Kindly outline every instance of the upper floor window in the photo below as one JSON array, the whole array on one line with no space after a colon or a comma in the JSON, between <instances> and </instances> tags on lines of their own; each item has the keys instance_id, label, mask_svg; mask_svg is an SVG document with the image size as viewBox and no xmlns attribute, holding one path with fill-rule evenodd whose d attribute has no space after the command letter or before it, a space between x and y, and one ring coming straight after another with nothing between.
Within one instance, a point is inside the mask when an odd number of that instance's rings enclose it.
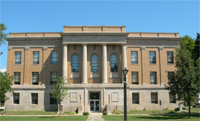
<instances>
[{"instance_id":1,"label":"upper floor window","mask_svg":"<svg viewBox=\"0 0 200 121\"><path fill-rule=\"evenodd\" d=\"M33 54L33 64L39 64L39 52L38 51L34 51Z\"/></svg>"},{"instance_id":2,"label":"upper floor window","mask_svg":"<svg viewBox=\"0 0 200 121\"><path fill-rule=\"evenodd\" d=\"M79 56L77 54L73 54L75 55L72 55L72 59L71 64L72 62L71 67L72 67L71 70L73 72L79 72Z\"/></svg>"},{"instance_id":3,"label":"upper floor window","mask_svg":"<svg viewBox=\"0 0 200 121\"><path fill-rule=\"evenodd\" d=\"M50 75L50 83L51 85L56 84L57 78L57 72L51 72Z\"/></svg>"},{"instance_id":4,"label":"upper floor window","mask_svg":"<svg viewBox=\"0 0 200 121\"><path fill-rule=\"evenodd\" d=\"M110 56L110 64L111 72L118 72L118 62L117 55L113 54Z\"/></svg>"},{"instance_id":5,"label":"upper floor window","mask_svg":"<svg viewBox=\"0 0 200 121\"><path fill-rule=\"evenodd\" d=\"M174 80L174 72L168 72L168 82L170 82Z\"/></svg>"},{"instance_id":6,"label":"upper floor window","mask_svg":"<svg viewBox=\"0 0 200 121\"><path fill-rule=\"evenodd\" d=\"M98 72L98 56L95 54L94 53L91 57L91 72Z\"/></svg>"},{"instance_id":7,"label":"upper floor window","mask_svg":"<svg viewBox=\"0 0 200 121\"><path fill-rule=\"evenodd\" d=\"M21 64L21 52L15 52L15 64Z\"/></svg>"},{"instance_id":8,"label":"upper floor window","mask_svg":"<svg viewBox=\"0 0 200 121\"><path fill-rule=\"evenodd\" d=\"M138 64L138 52L136 51L131 51L131 63L134 64Z\"/></svg>"},{"instance_id":9,"label":"upper floor window","mask_svg":"<svg viewBox=\"0 0 200 121\"><path fill-rule=\"evenodd\" d=\"M58 52L56 51L52 51L51 54L51 64L58 64Z\"/></svg>"},{"instance_id":10,"label":"upper floor window","mask_svg":"<svg viewBox=\"0 0 200 121\"><path fill-rule=\"evenodd\" d=\"M16 85L20 85L20 72L14 72L14 84Z\"/></svg>"},{"instance_id":11,"label":"upper floor window","mask_svg":"<svg viewBox=\"0 0 200 121\"><path fill-rule=\"evenodd\" d=\"M14 93L13 96L13 104L19 104L19 93Z\"/></svg>"},{"instance_id":12,"label":"upper floor window","mask_svg":"<svg viewBox=\"0 0 200 121\"><path fill-rule=\"evenodd\" d=\"M174 63L173 60L173 51L167 51L167 63L169 63L173 64Z\"/></svg>"},{"instance_id":13,"label":"upper floor window","mask_svg":"<svg viewBox=\"0 0 200 121\"><path fill-rule=\"evenodd\" d=\"M150 84L157 84L157 81L156 72L150 72Z\"/></svg>"},{"instance_id":14,"label":"upper floor window","mask_svg":"<svg viewBox=\"0 0 200 121\"><path fill-rule=\"evenodd\" d=\"M37 72L32 72L32 84L34 85L38 85L39 79L39 73Z\"/></svg>"},{"instance_id":15,"label":"upper floor window","mask_svg":"<svg viewBox=\"0 0 200 121\"><path fill-rule=\"evenodd\" d=\"M132 72L132 84L138 84L138 72Z\"/></svg>"},{"instance_id":16,"label":"upper floor window","mask_svg":"<svg viewBox=\"0 0 200 121\"><path fill-rule=\"evenodd\" d=\"M156 52L154 51L150 51L149 54L149 63L152 64L156 64Z\"/></svg>"}]
</instances>

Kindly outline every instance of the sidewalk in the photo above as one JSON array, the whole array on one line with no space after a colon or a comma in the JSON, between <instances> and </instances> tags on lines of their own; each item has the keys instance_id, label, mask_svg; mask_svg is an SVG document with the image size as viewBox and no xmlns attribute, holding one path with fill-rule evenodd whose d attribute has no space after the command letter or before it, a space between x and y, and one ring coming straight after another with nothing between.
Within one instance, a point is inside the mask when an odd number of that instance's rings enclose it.
<instances>
[{"instance_id":1,"label":"sidewalk","mask_svg":"<svg viewBox=\"0 0 200 121\"><path fill-rule=\"evenodd\" d=\"M102 113L90 113L90 115L88 117L87 121L104 121L104 119L102 117Z\"/></svg>"}]
</instances>

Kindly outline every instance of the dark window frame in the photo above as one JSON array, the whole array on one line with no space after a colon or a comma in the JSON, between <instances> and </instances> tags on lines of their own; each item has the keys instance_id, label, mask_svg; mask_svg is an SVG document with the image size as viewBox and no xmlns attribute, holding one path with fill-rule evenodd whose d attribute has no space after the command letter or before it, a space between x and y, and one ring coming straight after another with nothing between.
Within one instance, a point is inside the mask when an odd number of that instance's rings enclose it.
<instances>
[{"instance_id":1,"label":"dark window frame","mask_svg":"<svg viewBox=\"0 0 200 121\"><path fill-rule=\"evenodd\" d=\"M169 93L169 103L176 103L176 96L172 94ZM174 100L171 100L172 95L174 98Z\"/></svg>"},{"instance_id":2,"label":"dark window frame","mask_svg":"<svg viewBox=\"0 0 200 121\"><path fill-rule=\"evenodd\" d=\"M39 72L32 72L32 85L38 85L39 83ZM38 75L36 79L37 81L38 82L34 82L35 75Z\"/></svg>"},{"instance_id":3,"label":"dark window frame","mask_svg":"<svg viewBox=\"0 0 200 121\"><path fill-rule=\"evenodd\" d=\"M174 77L174 72L168 72L168 82L171 82L171 79L169 78L172 78L173 81ZM171 76L172 76L173 77L171 77Z\"/></svg>"},{"instance_id":4,"label":"dark window frame","mask_svg":"<svg viewBox=\"0 0 200 121\"><path fill-rule=\"evenodd\" d=\"M91 72L98 72L98 65L99 67L98 62L98 55L94 54L91 56Z\"/></svg>"},{"instance_id":5,"label":"dark window frame","mask_svg":"<svg viewBox=\"0 0 200 121\"><path fill-rule=\"evenodd\" d=\"M40 52L38 51L33 51L33 64L39 64L39 62ZM36 61L35 62L35 60L36 60Z\"/></svg>"},{"instance_id":6,"label":"dark window frame","mask_svg":"<svg viewBox=\"0 0 200 121\"><path fill-rule=\"evenodd\" d=\"M51 51L51 64L58 64L58 51ZM55 58L55 62L54 60Z\"/></svg>"},{"instance_id":7,"label":"dark window frame","mask_svg":"<svg viewBox=\"0 0 200 121\"><path fill-rule=\"evenodd\" d=\"M139 93L132 93L132 104L140 104ZM135 99L135 100L134 101L134 99Z\"/></svg>"},{"instance_id":8,"label":"dark window frame","mask_svg":"<svg viewBox=\"0 0 200 121\"><path fill-rule=\"evenodd\" d=\"M51 93L50 94L50 104L53 105L57 104L57 99L53 97Z\"/></svg>"},{"instance_id":9,"label":"dark window frame","mask_svg":"<svg viewBox=\"0 0 200 121\"><path fill-rule=\"evenodd\" d=\"M118 72L118 58L116 54L111 54L110 59L110 72Z\"/></svg>"},{"instance_id":10,"label":"dark window frame","mask_svg":"<svg viewBox=\"0 0 200 121\"><path fill-rule=\"evenodd\" d=\"M14 72L14 85L20 85L20 80L21 74L20 72ZM15 75L19 75L19 79L18 77L19 81L19 82L16 82L16 80L17 76Z\"/></svg>"},{"instance_id":11,"label":"dark window frame","mask_svg":"<svg viewBox=\"0 0 200 121\"><path fill-rule=\"evenodd\" d=\"M156 92L152 92L151 95L151 104L158 104L158 93ZM156 101L152 100L152 96L155 96L152 94L156 94Z\"/></svg>"},{"instance_id":12,"label":"dark window frame","mask_svg":"<svg viewBox=\"0 0 200 121\"><path fill-rule=\"evenodd\" d=\"M174 64L174 62L173 51L167 51L167 63L170 64ZM172 54L173 55L170 54L171 52ZM170 60L172 61L169 61Z\"/></svg>"},{"instance_id":13,"label":"dark window frame","mask_svg":"<svg viewBox=\"0 0 200 121\"><path fill-rule=\"evenodd\" d=\"M20 94L18 93L13 93L13 104L20 104ZM18 99L15 98L15 95L18 95Z\"/></svg>"},{"instance_id":14,"label":"dark window frame","mask_svg":"<svg viewBox=\"0 0 200 121\"><path fill-rule=\"evenodd\" d=\"M149 64L156 64L156 51L149 51ZM155 56L152 56L153 55Z\"/></svg>"},{"instance_id":15,"label":"dark window frame","mask_svg":"<svg viewBox=\"0 0 200 121\"><path fill-rule=\"evenodd\" d=\"M138 64L138 51L131 51L131 64ZM137 61L132 61L132 60L136 60ZM136 57L134 56L136 53Z\"/></svg>"},{"instance_id":16,"label":"dark window frame","mask_svg":"<svg viewBox=\"0 0 200 121\"><path fill-rule=\"evenodd\" d=\"M157 72L150 72L150 84L157 84ZM153 76L151 75L154 75L155 73L155 79L154 80L156 81L152 82L151 79Z\"/></svg>"},{"instance_id":17,"label":"dark window frame","mask_svg":"<svg viewBox=\"0 0 200 121\"><path fill-rule=\"evenodd\" d=\"M138 80L139 81L138 77L138 72L131 72L132 79L131 77L132 81L132 84L139 84ZM137 81L137 82L133 82L133 78L134 80L133 75L135 73L137 73L136 76L137 74L137 79L136 77Z\"/></svg>"},{"instance_id":18,"label":"dark window frame","mask_svg":"<svg viewBox=\"0 0 200 121\"><path fill-rule=\"evenodd\" d=\"M38 97L38 93L31 93L31 96L32 104L38 104ZM33 99L34 96L37 97L37 98Z\"/></svg>"},{"instance_id":19,"label":"dark window frame","mask_svg":"<svg viewBox=\"0 0 200 121\"><path fill-rule=\"evenodd\" d=\"M78 54L73 54L71 60L71 72L79 72L79 58Z\"/></svg>"},{"instance_id":20,"label":"dark window frame","mask_svg":"<svg viewBox=\"0 0 200 121\"><path fill-rule=\"evenodd\" d=\"M16 51L15 54L15 64L21 64L21 51ZM19 62L18 60L19 58Z\"/></svg>"},{"instance_id":21,"label":"dark window frame","mask_svg":"<svg viewBox=\"0 0 200 121\"><path fill-rule=\"evenodd\" d=\"M55 79L57 80L58 76L57 72L51 72L50 73L50 84L53 85L58 83L55 81L51 81ZM53 74L55 74L56 73L56 78L52 78Z\"/></svg>"}]
</instances>

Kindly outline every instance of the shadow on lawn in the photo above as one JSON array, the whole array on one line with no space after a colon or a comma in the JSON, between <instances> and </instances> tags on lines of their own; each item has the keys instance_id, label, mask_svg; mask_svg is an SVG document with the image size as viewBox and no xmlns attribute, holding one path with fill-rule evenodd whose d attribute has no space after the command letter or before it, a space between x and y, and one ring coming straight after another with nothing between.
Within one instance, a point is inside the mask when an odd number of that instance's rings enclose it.
<instances>
[{"instance_id":1,"label":"shadow on lawn","mask_svg":"<svg viewBox=\"0 0 200 121\"><path fill-rule=\"evenodd\" d=\"M157 115L153 114L152 116L141 116L136 118L146 119L147 121L147 119L162 120L166 120L181 119L188 119L188 115ZM191 118L199 118L199 115L191 115Z\"/></svg>"}]
</instances>

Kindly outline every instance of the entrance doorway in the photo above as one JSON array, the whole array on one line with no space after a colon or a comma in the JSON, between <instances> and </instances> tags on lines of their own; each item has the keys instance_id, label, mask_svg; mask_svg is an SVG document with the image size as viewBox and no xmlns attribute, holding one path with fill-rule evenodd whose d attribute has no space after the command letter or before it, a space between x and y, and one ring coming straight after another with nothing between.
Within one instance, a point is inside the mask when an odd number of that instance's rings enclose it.
<instances>
[{"instance_id":1,"label":"entrance doorway","mask_svg":"<svg viewBox=\"0 0 200 121\"><path fill-rule=\"evenodd\" d=\"M90 112L99 112L100 110L100 94L97 92L91 92L89 97L90 99L89 98L90 106Z\"/></svg>"}]
</instances>

